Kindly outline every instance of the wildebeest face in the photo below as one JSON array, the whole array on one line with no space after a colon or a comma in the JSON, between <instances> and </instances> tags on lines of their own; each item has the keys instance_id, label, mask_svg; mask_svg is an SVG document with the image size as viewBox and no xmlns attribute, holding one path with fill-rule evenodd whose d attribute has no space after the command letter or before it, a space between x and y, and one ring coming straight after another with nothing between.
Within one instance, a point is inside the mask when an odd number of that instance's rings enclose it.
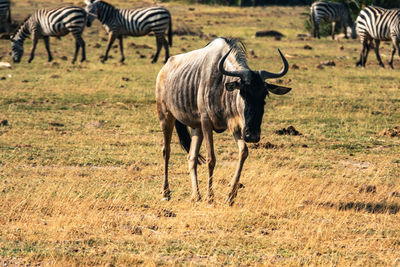
<instances>
[{"instance_id":1,"label":"wildebeest face","mask_svg":"<svg viewBox=\"0 0 400 267\"><path fill-rule=\"evenodd\" d=\"M236 89L240 90L240 95L244 101L244 105L243 116L245 121L242 135L245 142L257 142L260 140L261 124L264 111L265 99L269 92L280 95L288 93L292 88L278 86L267 83L263 81L270 78L279 78L283 76L287 73L289 65L282 53L278 50L284 64L284 66L279 73L273 73L266 71L253 71L249 69L245 69L234 71L228 71L224 69L224 63L229 54L232 50L232 47L219 61L218 66L220 73L227 76L234 77L238 77L239 81L229 82L225 84L226 90L231 91Z\"/></svg>"},{"instance_id":2,"label":"wildebeest face","mask_svg":"<svg viewBox=\"0 0 400 267\"><path fill-rule=\"evenodd\" d=\"M21 43L14 41L16 40L11 39L11 55L13 59L13 62L18 63L19 63L24 52L23 45Z\"/></svg>"},{"instance_id":3,"label":"wildebeest face","mask_svg":"<svg viewBox=\"0 0 400 267\"><path fill-rule=\"evenodd\" d=\"M240 94L244 101L244 128L242 133L243 137L246 142L258 142L260 138L261 127L262 119L264 111L265 99L268 93L267 89L265 87L264 82L261 78L259 74L252 71L250 71L239 81L235 82L226 84L226 90L238 89L240 90Z\"/></svg>"}]
</instances>

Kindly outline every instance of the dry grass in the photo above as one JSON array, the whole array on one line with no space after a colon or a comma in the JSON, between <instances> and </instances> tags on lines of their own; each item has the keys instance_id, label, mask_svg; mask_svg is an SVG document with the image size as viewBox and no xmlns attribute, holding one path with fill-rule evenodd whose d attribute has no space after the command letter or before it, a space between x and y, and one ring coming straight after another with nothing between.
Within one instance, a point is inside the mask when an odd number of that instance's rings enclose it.
<instances>
[{"instance_id":1,"label":"dry grass","mask_svg":"<svg viewBox=\"0 0 400 267\"><path fill-rule=\"evenodd\" d=\"M400 264L400 227L399 138L379 135L384 129L399 126L400 92L398 82L400 63L397 57L394 64L397 70L379 69L372 54L366 69L354 68L359 46L358 40L341 41L300 39L296 35L302 31L304 7L288 8L279 7L245 8L194 6L194 11L182 4L166 4L173 14L175 28L184 27L203 32L203 36L175 36L172 55L202 47L210 41L213 35L241 37L255 54L249 56L249 64L255 69L279 70L280 63L276 48L282 48L291 65L296 64L299 68L290 70L281 82L294 88L291 93L283 97L271 96L267 101L261 145L251 148L241 181L244 186L239 192L235 206L229 208L224 202L228 183L235 168L237 149L229 133L216 135L217 164L215 174L216 203L210 206L206 202L190 203L191 188L185 156L174 135L170 171L172 195L171 202L160 202L162 171L161 134L155 112L154 91L155 78L163 63L150 65L152 49L134 47L131 43L155 47L154 37L127 38L125 42L127 58L126 65L120 65L118 48L112 50L112 58L104 65L98 61L105 49L104 32L98 23L85 31L88 63L73 65L69 63L73 50L72 36L50 40L56 63L48 64L43 43L39 43L35 60L29 65L25 54L23 62L9 70L0 70L0 110L0 120L7 119L8 125L0 126L0 262L10 265L38 264L47 265L255 265L297 265L396 266ZM257 30L277 30L287 36L281 40L253 37ZM14 13L19 20L29 13L30 3L15 2ZM292 125L301 132L300 136L277 135L275 131ZM8 61L9 41L0 40L0 61ZM206 170L203 166L199 169L201 192L206 193ZM61 5L53 0L32 3L36 7ZM318 63L333 59L337 66L318 69ZM384 60L390 55L390 45L384 43L382 52ZM119 1L120 6L129 7L128 1ZM311 50L304 49L305 44L311 46ZM25 51L31 46L28 39Z\"/></svg>"}]
</instances>

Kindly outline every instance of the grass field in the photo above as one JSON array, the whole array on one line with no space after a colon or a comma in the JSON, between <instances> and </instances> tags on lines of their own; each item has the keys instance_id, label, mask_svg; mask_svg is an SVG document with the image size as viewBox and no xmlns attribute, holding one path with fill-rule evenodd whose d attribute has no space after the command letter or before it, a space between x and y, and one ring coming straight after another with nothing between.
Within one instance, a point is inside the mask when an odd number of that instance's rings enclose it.
<instances>
[{"instance_id":1,"label":"grass field","mask_svg":"<svg viewBox=\"0 0 400 267\"><path fill-rule=\"evenodd\" d=\"M174 133L170 169L171 202L161 202L163 163L161 150L162 136L156 114L154 94L156 76L162 65L163 51L157 64L149 64L155 49L155 37L125 38L126 64L120 65L118 46L112 49L110 59L103 65L99 59L106 47L105 33L98 21L83 34L87 45L87 62L74 65L70 63L74 49L72 36L50 40L55 62L48 63L43 41L39 42L34 62L27 64L31 40L25 41L25 53L21 63L0 71L0 119L9 123L0 127L0 263L9 265L97 265L118 266L138 264L149 265L293 265L400 266L400 139L381 134L384 129L400 126L400 60L395 58L395 70L379 68L372 51L366 69L353 67L361 49L358 40L340 40L300 38L296 34L304 33L302 13L309 10L305 7L238 8L191 5L163 3L172 12L174 29L185 28L201 34L190 36L175 36L171 53L176 54L203 47L215 36L240 37L248 45L250 67L277 72L281 67L277 47L283 51L292 67L282 80L276 81L293 88L289 95L268 97L262 128L262 138L258 146L250 145L250 155L245 164L241 181L244 187L240 189L234 207L227 206L224 201L237 159L237 148L230 133L214 134L217 160L215 172L215 204L209 205L206 200L195 204L190 201L191 189L186 157ZM14 1L13 17L20 21L35 8L59 6L61 1L45 0L32 2ZM286 36L280 40L253 37L258 30L278 30ZM0 40L0 60L10 62L8 40ZM206 194L207 168L200 166L199 171L201 193ZM298 136L279 135L274 132L292 125L302 134ZM123 7L136 7L152 3L120 1L113 4ZM383 44L381 54L386 64L391 52L391 44ZM317 67L318 63L332 59L337 66Z\"/></svg>"}]
</instances>

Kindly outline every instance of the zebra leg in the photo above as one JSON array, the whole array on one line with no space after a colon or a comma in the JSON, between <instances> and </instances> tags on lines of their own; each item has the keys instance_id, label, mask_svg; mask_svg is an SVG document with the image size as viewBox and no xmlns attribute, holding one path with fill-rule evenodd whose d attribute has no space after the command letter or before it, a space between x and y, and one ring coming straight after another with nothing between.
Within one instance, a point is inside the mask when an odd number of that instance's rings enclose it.
<instances>
[{"instance_id":1,"label":"zebra leg","mask_svg":"<svg viewBox=\"0 0 400 267\"><path fill-rule=\"evenodd\" d=\"M170 146L172 134L174 127L175 118L168 112L164 112L160 111L159 113L160 121L160 125L163 132L164 145L162 150L163 154L164 162L164 176L162 192L162 200L166 201L170 200L170 192L168 180L168 167L170 155Z\"/></svg>"},{"instance_id":2,"label":"zebra leg","mask_svg":"<svg viewBox=\"0 0 400 267\"><path fill-rule=\"evenodd\" d=\"M169 46L167 41L164 36L162 36L163 38L163 43L165 50L165 59L164 63L166 63L168 61L169 55Z\"/></svg>"},{"instance_id":3,"label":"zebra leg","mask_svg":"<svg viewBox=\"0 0 400 267\"><path fill-rule=\"evenodd\" d=\"M392 49L391 59L389 63L390 66L393 70L393 61L394 55L396 51L396 47L397 46L393 45L393 51Z\"/></svg>"},{"instance_id":4,"label":"zebra leg","mask_svg":"<svg viewBox=\"0 0 400 267\"><path fill-rule=\"evenodd\" d=\"M163 42L163 38L166 39L162 36L164 35L156 34L156 42L157 48L156 53L151 63L153 63L157 62L161 49Z\"/></svg>"},{"instance_id":5,"label":"zebra leg","mask_svg":"<svg viewBox=\"0 0 400 267\"><path fill-rule=\"evenodd\" d=\"M375 45L374 49L376 56L378 62L380 67L384 68L384 65L379 54L379 50L380 40L375 39ZM371 43L372 45L372 42Z\"/></svg>"},{"instance_id":6,"label":"zebra leg","mask_svg":"<svg viewBox=\"0 0 400 267\"><path fill-rule=\"evenodd\" d=\"M201 200L201 197L198 186L197 174L197 170L198 158L199 152L203 138L203 134L201 129L199 128L197 129L192 129L192 137L191 141L189 154L188 159L188 166L191 178L192 186L192 199L193 201L197 201Z\"/></svg>"},{"instance_id":7,"label":"zebra leg","mask_svg":"<svg viewBox=\"0 0 400 267\"><path fill-rule=\"evenodd\" d=\"M108 38L108 43L106 51L104 56L102 60L101 61L103 64L108 58L108 54L111 48L113 43L115 40L117 36L115 32L110 32Z\"/></svg>"},{"instance_id":8,"label":"zebra leg","mask_svg":"<svg viewBox=\"0 0 400 267\"><path fill-rule=\"evenodd\" d=\"M315 22L314 29L314 37L320 39L319 26L319 22Z\"/></svg>"},{"instance_id":9,"label":"zebra leg","mask_svg":"<svg viewBox=\"0 0 400 267\"><path fill-rule=\"evenodd\" d=\"M50 62L54 59L53 58L51 54L49 42L49 36L44 36L43 38L45 45L46 51L47 49L48 57L48 62Z\"/></svg>"},{"instance_id":10,"label":"zebra leg","mask_svg":"<svg viewBox=\"0 0 400 267\"><path fill-rule=\"evenodd\" d=\"M86 59L85 43L83 39L81 37L80 39L80 45L82 49L82 53L81 62L85 61Z\"/></svg>"},{"instance_id":11,"label":"zebra leg","mask_svg":"<svg viewBox=\"0 0 400 267\"><path fill-rule=\"evenodd\" d=\"M332 24L332 30L331 37L332 35L332 40L334 40L335 34L335 30L336 22L333 21Z\"/></svg>"},{"instance_id":12,"label":"zebra leg","mask_svg":"<svg viewBox=\"0 0 400 267\"><path fill-rule=\"evenodd\" d=\"M393 70L393 63L394 55L396 52L396 48L400 57L400 55L399 38L395 37L392 37L393 48L390 62L389 63L390 66Z\"/></svg>"},{"instance_id":13,"label":"zebra leg","mask_svg":"<svg viewBox=\"0 0 400 267\"><path fill-rule=\"evenodd\" d=\"M33 61L34 55L38 41L38 35L34 32L32 35L32 46L30 58L29 57L28 63L31 63L32 59Z\"/></svg>"},{"instance_id":14,"label":"zebra leg","mask_svg":"<svg viewBox=\"0 0 400 267\"><path fill-rule=\"evenodd\" d=\"M349 38L347 34L347 27L346 23L342 23L343 31L344 29L345 38L348 39Z\"/></svg>"},{"instance_id":15,"label":"zebra leg","mask_svg":"<svg viewBox=\"0 0 400 267\"><path fill-rule=\"evenodd\" d=\"M123 63L125 59L125 58L123 50L123 36L119 36L118 39L119 39L119 43L121 55L121 59L120 62Z\"/></svg>"},{"instance_id":16,"label":"zebra leg","mask_svg":"<svg viewBox=\"0 0 400 267\"><path fill-rule=\"evenodd\" d=\"M363 58L362 67L365 67L366 64L369 51L370 51L373 40L371 39L372 40L367 40L366 42L365 51L364 49L364 54Z\"/></svg>"},{"instance_id":17,"label":"zebra leg","mask_svg":"<svg viewBox=\"0 0 400 267\"><path fill-rule=\"evenodd\" d=\"M77 58L77 57L79 50L80 44L78 40L75 40L75 51L73 59L71 63L74 64Z\"/></svg>"}]
</instances>

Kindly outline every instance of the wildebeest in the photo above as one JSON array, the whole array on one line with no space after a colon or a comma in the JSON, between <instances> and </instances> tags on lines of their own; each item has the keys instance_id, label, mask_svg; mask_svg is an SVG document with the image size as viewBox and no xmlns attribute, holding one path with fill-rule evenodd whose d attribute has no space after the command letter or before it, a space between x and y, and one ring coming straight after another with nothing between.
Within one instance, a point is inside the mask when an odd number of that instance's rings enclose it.
<instances>
[{"instance_id":1,"label":"wildebeest","mask_svg":"<svg viewBox=\"0 0 400 267\"><path fill-rule=\"evenodd\" d=\"M261 126L264 109L265 99L269 92L282 95L290 91L290 88L269 84L263 81L269 78L278 78L284 76L288 70L288 62L279 50L284 66L280 73L272 73L265 71L252 71L247 64L245 48L242 42L235 39L217 38L201 49L171 57L158 74L156 85L156 104L164 139L163 155L165 163L164 181L162 191L164 201L170 199L170 193L168 179L168 165L172 132L175 125L181 144L189 154L188 159L193 191L192 200L197 201L201 199L198 187L197 176L197 167L200 147L204 136L207 150L207 164L209 173L208 192L209 201L213 202L213 193L212 184L214 167L216 162L213 145L213 130L219 133L227 129L231 131L239 147L239 161L236 171L230 184L231 188L226 200L231 206L236 196L242 168L248 154L247 142L258 142L260 138ZM190 137L187 126L192 128Z\"/></svg>"}]
</instances>

